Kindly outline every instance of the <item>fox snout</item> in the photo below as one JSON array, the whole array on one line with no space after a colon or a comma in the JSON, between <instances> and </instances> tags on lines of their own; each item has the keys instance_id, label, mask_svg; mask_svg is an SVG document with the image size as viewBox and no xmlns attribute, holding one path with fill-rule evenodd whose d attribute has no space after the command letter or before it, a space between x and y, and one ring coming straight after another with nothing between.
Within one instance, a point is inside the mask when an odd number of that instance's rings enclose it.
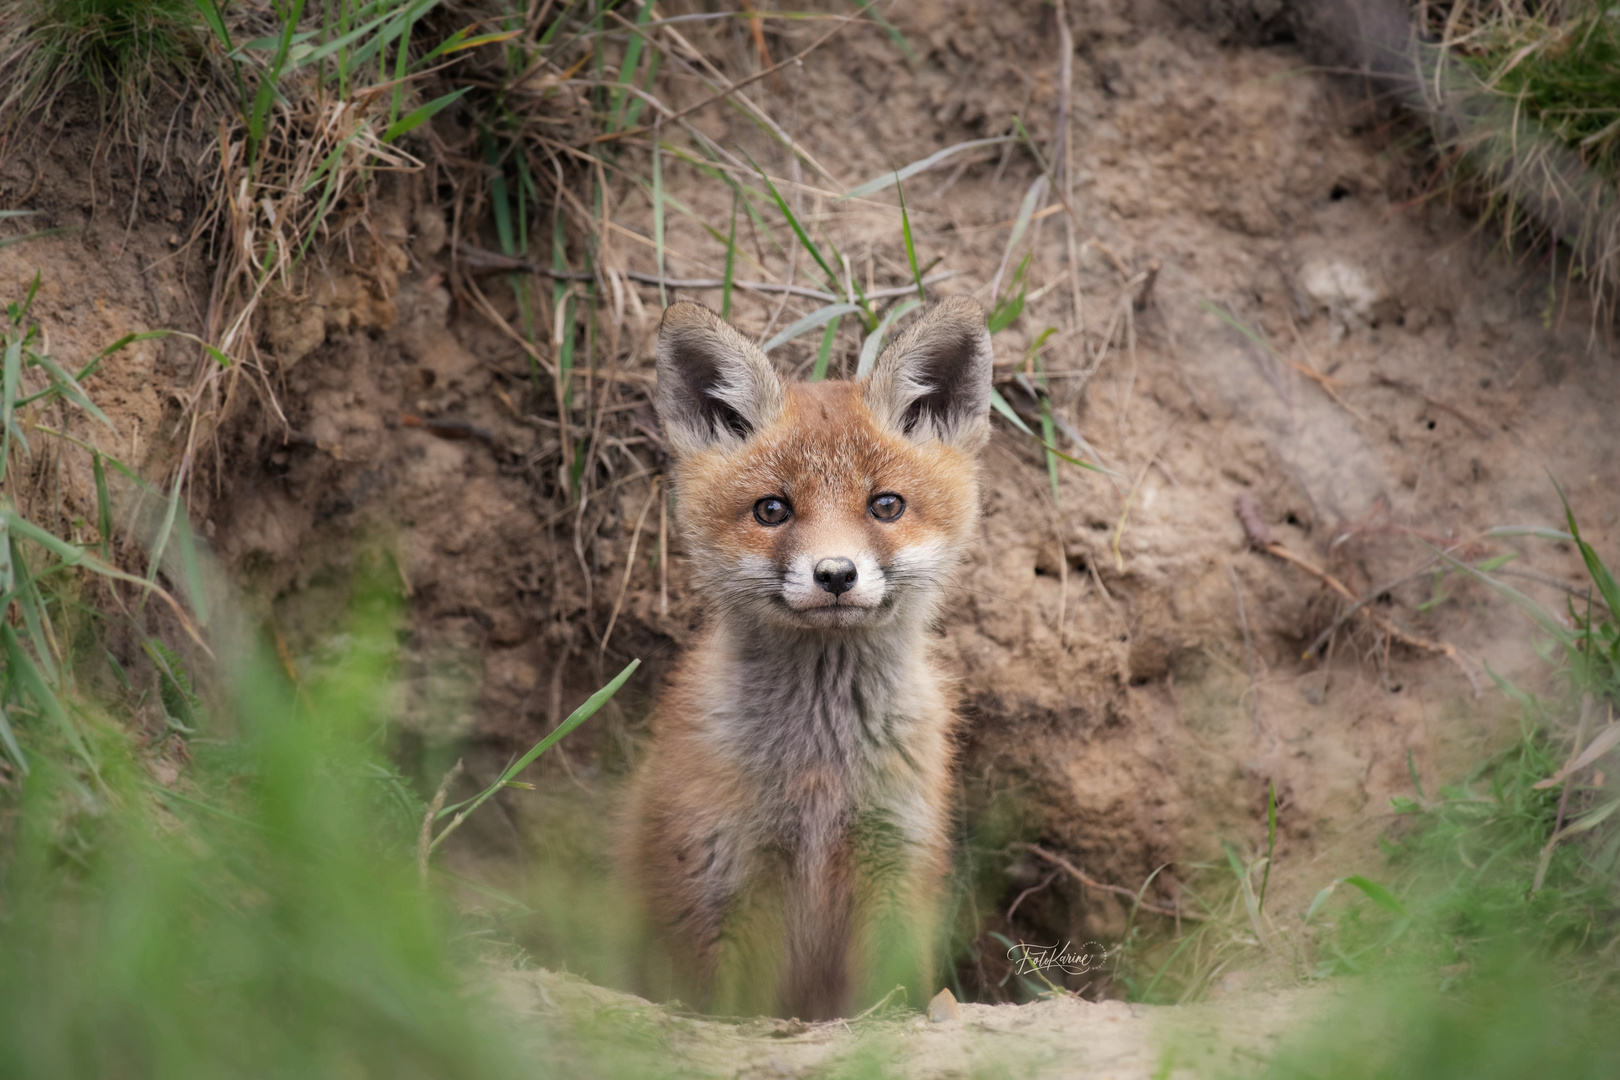
<instances>
[{"instance_id":1,"label":"fox snout","mask_svg":"<svg viewBox=\"0 0 1620 1080\"><path fill-rule=\"evenodd\" d=\"M791 559L782 577L782 598L795 613L826 612L837 621L852 620L882 606L889 595L887 576L878 560L870 552L856 551L853 558L846 555L821 555L814 553L803 553Z\"/></svg>"},{"instance_id":2,"label":"fox snout","mask_svg":"<svg viewBox=\"0 0 1620 1080\"><path fill-rule=\"evenodd\" d=\"M822 589L836 597L851 590L858 580L858 571L854 561L843 557L823 558L816 562L813 575L816 583Z\"/></svg>"}]
</instances>

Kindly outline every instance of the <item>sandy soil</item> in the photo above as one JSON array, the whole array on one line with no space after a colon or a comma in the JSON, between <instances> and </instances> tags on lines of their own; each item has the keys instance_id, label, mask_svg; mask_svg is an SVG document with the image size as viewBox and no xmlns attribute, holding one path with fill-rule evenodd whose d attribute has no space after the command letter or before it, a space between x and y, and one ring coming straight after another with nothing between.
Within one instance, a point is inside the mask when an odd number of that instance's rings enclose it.
<instances>
[{"instance_id":1,"label":"sandy soil","mask_svg":"<svg viewBox=\"0 0 1620 1080\"><path fill-rule=\"evenodd\" d=\"M959 1005L958 1017L935 1022L901 1008L861 1019L813 1024L771 1019L720 1021L689 1016L565 975L492 964L481 983L495 1006L535 1033L569 1032L563 1039L534 1038L534 1054L554 1068L611 1071L641 1066L666 1076L784 1077L838 1075L886 1075L890 1063L903 1063L905 1075L918 1078L1001 1076L1085 1077L1089 1080L1140 1080L1246 1074L1288 1036L1332 1005L1331 993L1321 988L1249 995L1239 1007L1202 1005L1168 1007L1058 999L1022 1005ZM610 1046L591 1038L605 1030L618 1034Z\"/></svg>"},{"instance_id":2,"label":"sandy soil","mask_svg":"<svg viewBox=\"0 0 1620 1080\"><path fill-rule=\"evenodd\" d=\"M1542 542L1478 539L1492 525L1558 523L1557 477L1600 551L1616 550L1620 472L1603 418L1618 414L1620 382L1608 336L1542 257L1510 258L1427 185L1422 163L1395 145L1397 125L1285 49L1226 46L1161 9L1101 1L1069 7L1076 45L1068 115L1076 262L1061 206L1035 223L1028 309L996 342L1010 371L1046 326L1059 328L1044 356L1060 417L1113 474L1062 469L1056 509L1038 448L1004 424L987 451L984 527L941 628L964 697L963 833L974 838L978 926L1020 940L1118 941L1126 905L999 846L1014 834L1064 853L1094 878L1135 889L1160 867L1147 898L1174 907L1193 863L1229 839L1250 850L1260 841L1268 785L1280 798L1274 909L1293 919L1331 877L1379 866L1371 841L1414 766L1427 784L1478 758L1512 713L1483 670L1533 682L1541 676L1522 622L1479 587L1419 572L1440 545L1474 558L1518 549L1518 566L1578 585L1575 555ZM473 776L489 779L511 748L531 743L632 655L645 670L594 726L537 769L538 793L507 792L450 859L455 868L518 887L558 852L588 852L662 670L702 617L672 548L662 610L654 431L623 439L590 506L566 508L557 497L555 424L529 391L526 359L471 304L452 263L447 218L420 176L379 183L372 222L266 309L262 361L190 494L199 528L259 620L299 659L332 630L361 540L390 549L411 598L403 750L437 769L471 736ZM1050 148L1061 94L1051 5L929 1L896 6L891 16L919 56L909 64L881 30L853 29L755 93L830 176L800 165L799 208L879 287L907 280L893 193L840 204L835 193L961 140L1004 135L1014 113ZM40 269L40 310L59 358L77 363L124 332L163 325L200 331L208 277L200 248L184 249L199 178L97 147L66 124L38 156L0 161L0 197L82 232L0 250L0 280L17 292ZM955 274L938 288L987 300L1020 202L1039 173L1024 151L993 146L907 183L919 257ZM177 343L147 342L109 358L91 388L119 429L100 443L157 477L174 467L192 355ZM946 1070L962 1039L993 1056L1061 1012L1040 1053L1059 1063L1106 1063L1062 1034L1145 1015L1121 1005L1058 1003L1021 1011L969 1008L960 1035L924 1035ZM657 289L627 297L617 348L579 390L582 417L607 406L645 424ZM1320 662L1300 656L1343 606L1315 576L1251 546L1233 504L1248 496L1277 543L1337 576L1407 635L1454 647L1460 661L1346 622ZM652 271L651 211L642 192L616 192L607 267ZM669 214L669 272L716 274L724 252L691 218ZM714 108L693 123L786 177L788 157L746 120ZM668 164L666 190L717 227L731 210L727 188ZM42 459L29 483L57 493L64 522L89 504L89 478ZM809 306L739 292L734 320L751 334L783 325ZM960 976L989 997L1004 971L1003 949L982 938ZM751 42L700 27L690 35L732 69L749 71ZM759 1046L806 1068L835 1041L812 1033ZM451 418L477 430L458 440L403 423L404 416ZM767 37L779 57L820 31L782 22ZM678 108L706 92L675 70L660 91ZM789 260L750 234L748 251L778 277ZM1123 1035L1119 1061L1150 1062L1146 1041ZM568 959L567 945L539 936L528 942L544 960ZM790 369L809 359L802 341L776 354ZM846 329L836 362L851 365L859 341ZM511 313L498 277L481 288ZM1516 580L1549 604L1557 590Z\"/></svg>"}]
</instances>

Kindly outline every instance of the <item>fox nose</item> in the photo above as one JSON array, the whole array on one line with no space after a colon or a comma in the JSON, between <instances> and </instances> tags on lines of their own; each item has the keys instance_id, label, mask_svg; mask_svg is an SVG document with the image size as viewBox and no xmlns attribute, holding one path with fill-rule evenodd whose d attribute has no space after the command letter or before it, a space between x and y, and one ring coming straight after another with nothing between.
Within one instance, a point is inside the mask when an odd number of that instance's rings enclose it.
<instances>
[{"instance_id":1,"label":"fox nose","mask_svg":"<svg viewBox=\"0 0 1620 1080\"><path fill-rule=\"evenodd\" d=\"M857 580L857 570L852 560L841 557L819 559L814 568L814 579L821 588L837 596L853 588Z\"/></svg>"}]
</instances>

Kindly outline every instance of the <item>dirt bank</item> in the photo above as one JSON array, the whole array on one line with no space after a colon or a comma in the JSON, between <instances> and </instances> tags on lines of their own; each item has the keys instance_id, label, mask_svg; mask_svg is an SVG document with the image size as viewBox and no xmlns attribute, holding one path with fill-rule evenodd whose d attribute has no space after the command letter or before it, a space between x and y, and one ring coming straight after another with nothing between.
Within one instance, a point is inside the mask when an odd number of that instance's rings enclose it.
<instances>
[{"instance_id":1,"label":"dirt bank","mask_svg":"<svg viewBox=\"0 0 1620 1080\"><path fill-rule=\"evenodd\" d=\"M751 92L807 154L796 163L752 121L716 106L692 115L699 132L762 163L857 274L881 288L909 280L893 192L837 203L849 187L963 141L1007 135L1015 114L1048 152L1065 116L1071 209L1051 201L1032 225L1027 307L995 343L1010 375L1040 337L1065 451L1097 458L1109 475L1061 468L1055 505L1039 447L1003 422L987 452L984 526L941 627L964 697L963 860L983 883L964 922L1018 940L1120 940L1128 904L1002 844L1018 836L1065 854L1096 881L1136 890L1164 909L1196 905L1181 885L1223 838L1253 848L1273 783L1280 803L1275 910L1294 912L1330 877L1368 866L1389 796L1476 758L1508 709L1483 669L1534 682L1539 667L1520 621L1479 587L1421 572L1439 546L1471 559L1520 549L1519 567L1574 585L1579 561L1548 543L1477 539L1490 526L1557 522L1556 476L1600 550L1615 550L1620 467L1603 435L1620 393L1607 332L1541 257L1509 258L1434 191L1385 118L1288 49L1226 46L1163 10L1107 2L1072 6L1072 84L1064 100L1053 7L1032 2L899 4L889 14L915 61L881 27L858 25ZM577 379L566 423L600 434L591 499L570 499L556 403L484 307L521 324L504 277L474 274L454 253L456 223L426 173L378 180L369 220L267 303L258 355L211 460L198 465L189 493L200 532L294 666L334 628L362 540L389 551L410 605L401 749L430 783L471 737L472 785L540 735L632 655L647 666L607 713L538 769L539 793L508 792L450 860L460 870L516 888L558 854L596 858L602 820L661 672L700 620L675 539L663 544L660 442L646 402L660 290L627 282ZM154 174L135 154L104 154L63 128L32 162L13 154L0 168L4 195L80 232L0 250L0 278L16 289L41 272L40 312L59 356L76 364L125 332L164 326L203 332L207 250L184 246L200 179L179 169ZM1022 256L1007 240L1040 166L1014 142L973 149L906 182L919 259L951 274L936 290L993 300ZM91 386L117 428L115 451L153 476L173 475L196 358L184 343L148 341L110 357ZM731 188L665 154L666 270L675 277L719 275ZM657 272L649 191L624 181L609 198L614 240L595 255L607 271ZM1244 496L1284 548L1338 578L1385 623L1348 618L1310 662L1300 657L1346 606L1317 575L1254 547L1233 507ZM807 260L761 234L743 217L746 275L811 282ZM816 303L739 290L732 318L750 334L783 327ZM959 972L965 992L999 996L1006 950L981 936ZM688 36L735 73L758 67L751 37L697 25ZM810 43L820 24L770 22L765 45L778 59ZM668 68L659 91L678 110L708 94L695 78ZM61 487L66 517L92 503L86 475ZM852 368L860 341L847 325L833 354L834 370ZM811 360L813 335L774 353L790 371ZM536 931L530 943L546 961L570 957L570 945ZM1036 402L1012 380L1002 391L1034 423ZM644 176L649 144L630 140L623 161Z\"/></svg>"}]
</instances>

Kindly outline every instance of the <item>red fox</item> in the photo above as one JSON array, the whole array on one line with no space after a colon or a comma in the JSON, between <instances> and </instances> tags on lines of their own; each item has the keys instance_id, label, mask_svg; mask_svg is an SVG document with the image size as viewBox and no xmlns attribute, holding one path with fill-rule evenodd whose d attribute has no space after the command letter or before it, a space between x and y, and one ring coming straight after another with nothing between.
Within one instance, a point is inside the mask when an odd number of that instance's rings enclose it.
<instances>
[{"instance_id":1,"label":"red fox","mask_svg":"<svg viewBox=\"0 0 1620 1080\"><path fill-rule=\"evenodd\" d=\"M930 654L930 632L947 578L974 530L978 510L977 455L989 432L992 350L982 309L968 297L943 301L882 353L867 376L855 380L784 384L761 351L701 304L680 302L667 309L659 330L657 409L673 454L677 517L711 624L674 673L652 716L650 750L631 783L621 855L670 968L672 989L710 1011L775 1013L808 1020L837 1017L905 983L914 1004L931 991L937 912L949 863L948 823L954 713L944 680Z\"/></svg>"}]
</instances>

